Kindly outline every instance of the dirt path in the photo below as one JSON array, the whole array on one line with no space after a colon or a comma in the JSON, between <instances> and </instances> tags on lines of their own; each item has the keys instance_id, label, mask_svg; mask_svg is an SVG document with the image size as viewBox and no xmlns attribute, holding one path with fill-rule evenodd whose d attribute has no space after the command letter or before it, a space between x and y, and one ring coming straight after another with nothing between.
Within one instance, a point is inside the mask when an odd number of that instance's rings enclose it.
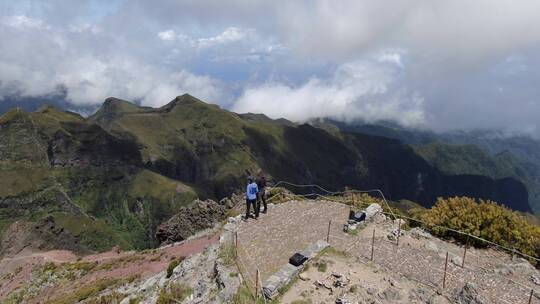
<instances>
[{"instance_id":1,"label":"dirt path","mask_svg":"<svg viewBox=\"0 0 540 304\"><path fill-rule=\"evenodd\" d=\"M14 257L0 260L0 301L17 289L33 279L32 271L38 267L50 262L59 265L74 263L96 263L89 273L77 278L63 283L62 285L42 290L30 303L39 303L42 299L53 298L73 291L98 279L123 279L135 276L142 279L146 278L166 269L172 259L191 255L202 251L206 247L219 241L219 233L210 235L159 248L140 252L133 251L125 252L114 250L102 253L90 255L80 258L68 251L57 250Z\"/></svg>"}]
</instances>

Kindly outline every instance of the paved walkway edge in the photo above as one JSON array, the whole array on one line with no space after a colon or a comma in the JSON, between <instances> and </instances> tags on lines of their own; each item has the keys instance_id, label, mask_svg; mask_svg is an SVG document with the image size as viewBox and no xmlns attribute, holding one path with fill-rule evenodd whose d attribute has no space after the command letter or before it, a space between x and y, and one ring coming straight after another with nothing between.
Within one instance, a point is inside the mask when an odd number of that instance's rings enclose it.
<instances>
[{"instance_id":1,"label":"paved walkway edge","mask_svg":"<svg viewBox=\"0 0 540 304\"><path fill-rule=\"evenodd\" d=\"M284 266L278 271L272 275L264 282L263 287L263 292L266 297L270 299L274 298L278 294L280 290L292 281L299 273L310 259L314 257L324 249L330 246L327 242L319 239L316 243L310 244L307 248L300 252L303 255L309 259L298 267L293 265L289 263Z\"/></svg>"}]
</instances>

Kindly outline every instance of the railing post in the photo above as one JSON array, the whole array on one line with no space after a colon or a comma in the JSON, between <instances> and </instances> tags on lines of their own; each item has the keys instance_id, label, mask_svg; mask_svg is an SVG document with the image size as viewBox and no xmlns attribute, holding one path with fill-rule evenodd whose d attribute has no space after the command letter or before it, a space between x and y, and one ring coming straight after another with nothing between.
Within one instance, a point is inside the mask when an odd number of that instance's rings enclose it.
<instances>
[{"instance_id":1,"label":"railing post","mask_svg":"<svg viewBox=\"0 0 540 304\"><path fill-rule=\"evenodd\" d=\"M462 264L461 267L464 268L465 261L467 250L467 249L469 242L469 236L467 236L467 238L465 246L462 260Z\"/></svg>"},{"instance_id":2,"label":"railing post","mask_svg":"<svg viewBox=\"0 0 540 304\"><path fill-rule=\"evenodd\" d=\"M327 233L326 242L329 243L330 232L331 224L332 221L330 219L329 221Z\"/></svg>"},{"instance_id":3,"label":"railing post","mask_svg":"<svg viewBox=\"0 0 540 304\"><path fill-rule=\"evenodd\" d=\"M255 300L257 303L257 300L259 296L259 269L256 269L256 274L255 291Z\"/></svg>"},{"instance_id":4,"label":"railing post","mask_svg":"<svg viewBox=\"0 0 540 304\"><path fill-rule=\"evenodd\" d=\"M238 232L235 232L234 242L235 250L235 258L239 257L238 256Z\"/></svg>"},{"instance_id":5,"label":"railing post","mask_svg":"<svg viewBox=\"0 0 540 304\"><path fill-rule=\"evenodd\" d=\"M396 245L399 246L400 233L401 229L401 219L398 219L398 230L397 237L397 241Z\"/></svg>"},{"instance_id":6,"label":"railing post","mask_svg":"<svg viewBox=\"0 0 540 304\"><path fill-rule=\"evenodd\" d=\"M445 288L446 284L446 276L447 272L448 258L449 254L447 250L446 256L444 272L443 281L443 289Z\"/></svg>"},{"instance_id":7,"label":"railing post","mask_svg":"<svg viewBox=\"0 0 540 304\"><path fill-rule=\"evenodd\" d=\"M374 250L375 234L375 229L373 229L373 233L371 245L371 261L373 261L374 257Z\"/></svg>"}]
</instances>

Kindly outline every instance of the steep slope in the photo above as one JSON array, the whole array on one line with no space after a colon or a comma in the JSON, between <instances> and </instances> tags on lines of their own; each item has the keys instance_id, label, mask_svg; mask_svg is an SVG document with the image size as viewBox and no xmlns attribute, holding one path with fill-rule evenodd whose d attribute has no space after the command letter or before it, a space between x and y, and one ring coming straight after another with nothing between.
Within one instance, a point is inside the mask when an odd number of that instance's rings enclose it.
<instances>
[{"instance_id":1,"label":"steep slope","mask_svg":"<svg viewBox=\"0 0 540 304\"><path fill-rule=\"evenodd\" d=\"M529 204L532 210L539 214L540 211L540 152L540 141L527 136L511 135L506 135L496 132L478 130L468 132L460 131L441 133L436 133L424 130L406 128L387 122L371 124L360 122L348 124L329 120L315 120L312 124L325 129L336 128L343 131L373 135L396 139L413 146L417 152L429 162L447 174L465 174L484 175L493 178L512 178L518 180L527 186Z\"/></svg>"},{"instance_id":2,"label":"steep slope","mask_svg":"<svg viewBox=\"0 0 540 304\"><path fill-rule=\"evenodd\" d=\"M520 183L511 179L497 180L497 176L485 176L479 173L446 174L427 162L406 145L396 141L374 136L327 131L307 125L295 125L286 121L274 121L262 115L248 114L238 115L207 104L189 95L182 95L160 109L121 110L127 106L108 108L113 113L99 112L89 119L97 122L104 121L103 116L117 117L100 124L106 129L125 138L133 138L141 148L142 159L148 168L172 178L202 186L210 196L222 197L243 186L246 171L255 172L262 170L277 180L287 180L299 183L316 183L331 189L341 189L345 187L364 188L381 187L392 199L412 199L428 206L440 195L467 194L503 202L518 210L528 210L526 189ZM503 184L504 191L499 190Z\"/></svg>"},{"instance_id":3,"label":"steep slope","mask_svg":"<svg viewBox=\"0 0 540 304\"><path fill-rule=\"evenodd\" d=\"M44 107L37 112L27 113L20 110L10 111L0 118L0 182L2 186L0 190L0 254L12 254L23 249L41 249L64 248L80 251L108 249L116 245L126 248L144 248L156 244L154 230L159 224L182 206L192 201L198 195L191 187L147 170L143 167L138 147L132 142L113 136L97 125L89 123L79 115L54 109L50 107Z\"/></svg>"}]
</instances>

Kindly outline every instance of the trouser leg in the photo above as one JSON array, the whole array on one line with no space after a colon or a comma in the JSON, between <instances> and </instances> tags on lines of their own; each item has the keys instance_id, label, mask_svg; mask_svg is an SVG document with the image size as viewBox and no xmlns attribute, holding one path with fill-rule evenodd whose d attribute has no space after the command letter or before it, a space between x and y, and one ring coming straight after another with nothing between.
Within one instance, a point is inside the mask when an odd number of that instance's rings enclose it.
<instances>
[{"instance_id":1,"label":"trouser leg","mask_svg":"<svg viewBox=\"0 0 540 304\"><path fill-rule=\"evenodd\" d=\"M248 219L250 214L250 207L251 203L249 199L246 198L246 214L245 218Z\"/></svg>"},{"instance_id":2,"label":"trouser leg","mask_svg":"<svg viewBox=\"0 0 540 304\"><path fill-rule=\"evenodd\" d=\"M267 208L266 195L264 191L261 194L261 200L263 204L264 209L263 210L264 214L265 213L267 212Z\"/></svg>"},{"instance_id":3,"label":"trouser leg","mask_svg":"<svg viewBox=\"0 0 540 304\"><path fill-rule=\"evenodd\" d=\"M258 217L259 215L260 207L260 203L259 205L258 199L257 199L253 200L253 201L255 212L255 217Z\"/></svg>"}]
</instances>

